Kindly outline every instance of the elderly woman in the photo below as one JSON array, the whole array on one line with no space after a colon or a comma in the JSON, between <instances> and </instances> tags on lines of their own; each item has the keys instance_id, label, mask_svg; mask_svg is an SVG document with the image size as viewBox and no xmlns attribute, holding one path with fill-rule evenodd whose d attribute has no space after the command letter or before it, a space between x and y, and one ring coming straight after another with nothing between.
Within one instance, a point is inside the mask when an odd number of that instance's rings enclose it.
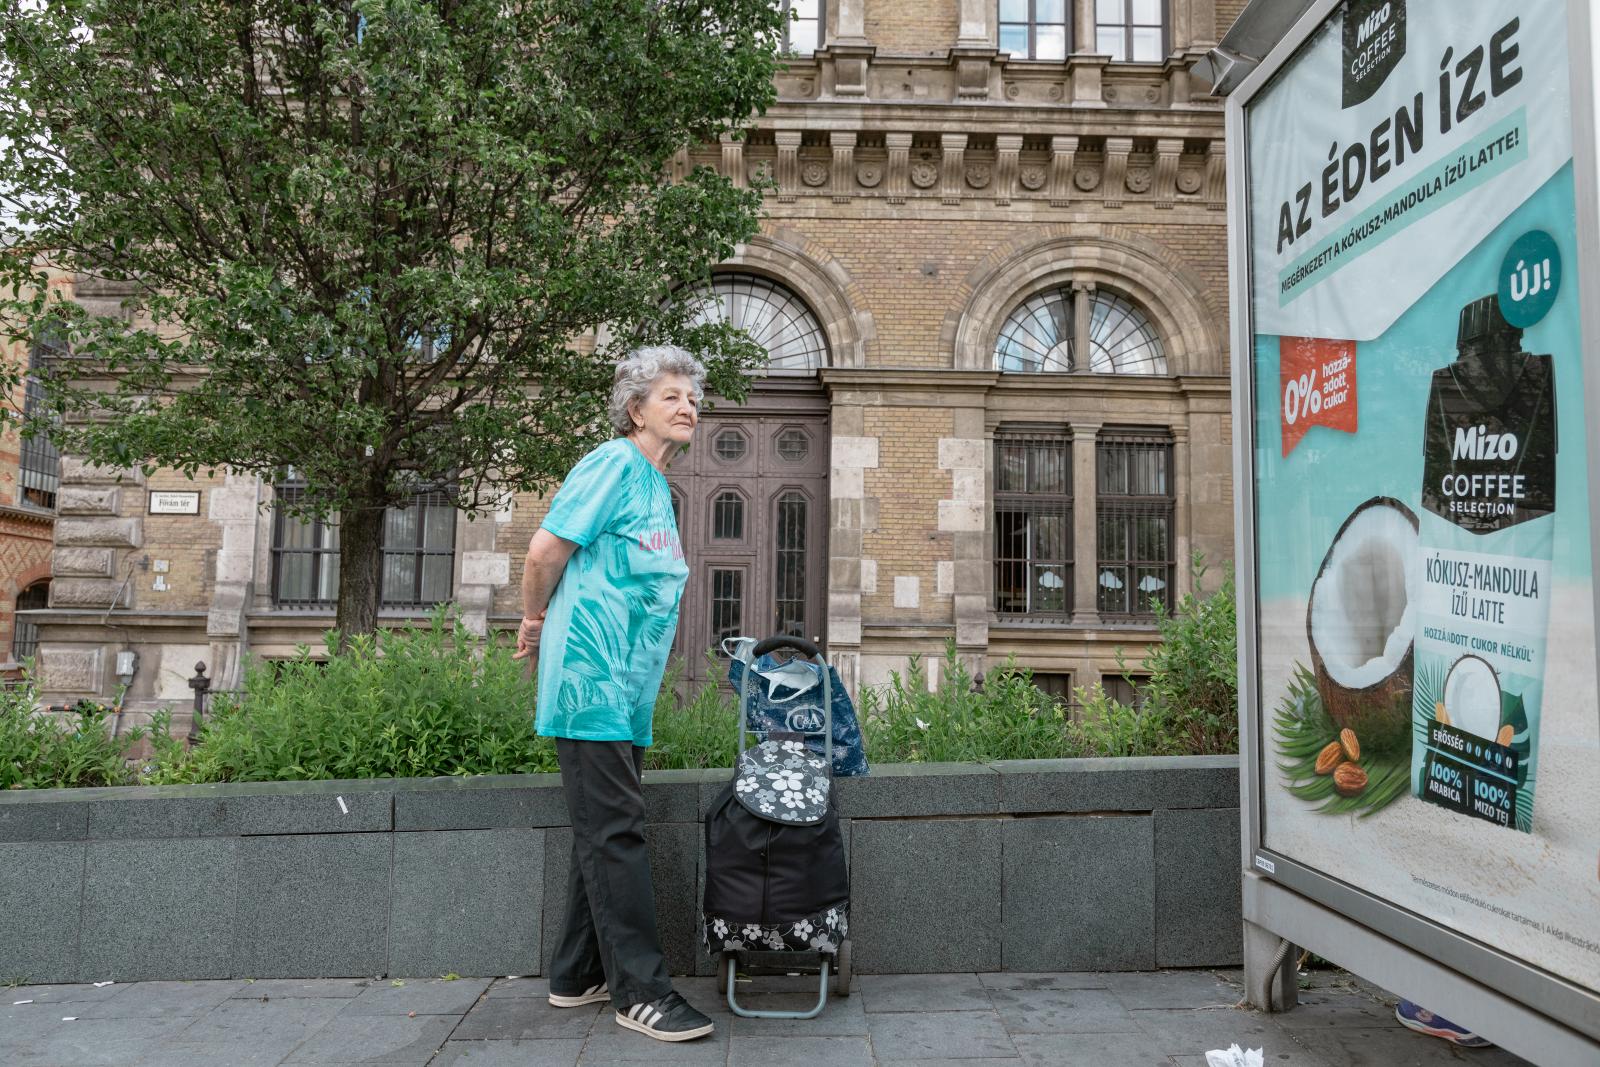
<instances>
[{"instance_id":1,"label":"elderly woman","mask_svg":"<svg viewBox=\"0 0 1600 1067\"><path fill-rule=\"evenodd\" d=\"M706 372L701 364L680 347L643 347L619 363L608 411L618 436L588 453L569 473L527 551L523 582L524 613L515 655L538 657L537 731L555 740L574 837L565 924L551 963L549 1001L560 1008L612 1001L618 1024L664 1041L682 1041L709 1035L714 1025L672 989L656 927L641 781L644 750L652 741L652 713L677 623L679 600L688 574L664 471L673 455L692 440Z\"/></svg>"}]
</instances>

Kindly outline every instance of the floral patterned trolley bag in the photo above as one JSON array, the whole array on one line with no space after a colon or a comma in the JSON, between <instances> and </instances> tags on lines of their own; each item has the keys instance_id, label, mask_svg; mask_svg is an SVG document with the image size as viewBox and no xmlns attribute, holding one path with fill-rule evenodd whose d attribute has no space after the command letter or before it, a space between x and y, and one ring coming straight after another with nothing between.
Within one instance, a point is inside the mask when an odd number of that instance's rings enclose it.
<instances>
[{"instance_id":1,"label":"floral patterned trolley bag","mask_svg":"<svg viewBox=\"0 0 1600 1067\"><path fill-rule=\"evenodd\" d=\"M758 657L781 648L791 649L822 664L822 721L804 732L765 731L765 739L747 747L748 733L756 728L749 719L755 672L745 671L740 686L739 758L733 779L715 798L706 816L706 880L703 904L704 938L708 951L719 957L718 979L733 1013L747 1017L812 1019L826 1007L831 972L840 995L848 995L850 975L848 930L849 878L841 830L832 794L831 674L819 649L798 637L772 637L754 646ZM740 968L755 974L751 953L809 953L818 957L819 999L815 1008L806 1012L759 1011L740 1007L735 996L735 975ZM819 757L806 744L807 735L821 733L824 753ZM773 973L792 973L797 967L791 961Z\"/></svg>"}]
</instances>

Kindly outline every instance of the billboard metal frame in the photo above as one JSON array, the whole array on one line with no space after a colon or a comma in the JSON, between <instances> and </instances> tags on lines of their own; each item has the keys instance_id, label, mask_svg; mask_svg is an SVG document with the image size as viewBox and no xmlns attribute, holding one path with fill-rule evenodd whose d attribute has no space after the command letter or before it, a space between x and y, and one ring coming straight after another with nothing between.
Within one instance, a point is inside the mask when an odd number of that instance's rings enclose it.
<instances>
[{"instance_id":1,"label":"billboard metal frame","mask_svg":"<svg viewBox=\"0 0 1600 1067\"><path fill-rule=\"evenodd\" d=\"M1367 977L1395 993L1437 1009L1518 1055L1546 1064L1600 1063L1600 991L1592 991L1263 846L1262 783L1266 771L1258 673L1257 558L1255 473L1254 346L1249 220L1248 107L1320 27L1340 10L1345 0L1316 0L1226 99L1226 118L1236 531L1241 729L1241 829L1244 920ZM1600 163L1597 159L1596 53L1600 50L1600 15L1584 0L1568 0L1575 189L1577 206L1583 353L1600 352ZM1600 534L1600 429L1590 429L1587 445L1591 529ZM1590 412L1600 412L1600 365L1585 377L1585 402ZM1590 538L1596 575L1600 575L1600 538ZM1247 979L1257 983L1267 976L1252 974L1247 952ZM1600 596L1596 597L1597 630L1600 634ZM1282 0L1255 0L1254 7Z\"/></svg>"}]
</instances>

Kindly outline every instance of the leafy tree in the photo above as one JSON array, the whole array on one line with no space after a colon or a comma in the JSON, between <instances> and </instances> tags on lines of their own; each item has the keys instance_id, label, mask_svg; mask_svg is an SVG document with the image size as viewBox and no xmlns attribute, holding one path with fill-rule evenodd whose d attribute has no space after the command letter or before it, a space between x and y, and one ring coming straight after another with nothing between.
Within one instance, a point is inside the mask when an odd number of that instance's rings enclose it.
<instances>
[{"instance_id":1,"label":"leafy tree","mask_svg":"<svg viewBox=\"0 0 1600 1067\"><path fill-rule=\"evenodd\" d=\"M781 15L770 0L5 0L0 5L0 169L3 205L0 320L13 338L64 330L74 353L44 375L53 435L63 448L106 464L273 473L292 466L310 485L301 516L340 514L339 630L346 635L373 630L379 591L383 511L423 486L444 486L465 509L483 509L507 492L544 489L608 432L602 413L613 359L638 343L671 339L703 355L715 390L737 398L758 351L746 337L722 325L695 325L691 291L756 228L760 195L702 168L671 178L678 150L738 129L771 102ZM120 316L46 304L41 263L129 286L134 294ZM574 340L599 328L597 347Z\"/></svg>"}]
</instances>

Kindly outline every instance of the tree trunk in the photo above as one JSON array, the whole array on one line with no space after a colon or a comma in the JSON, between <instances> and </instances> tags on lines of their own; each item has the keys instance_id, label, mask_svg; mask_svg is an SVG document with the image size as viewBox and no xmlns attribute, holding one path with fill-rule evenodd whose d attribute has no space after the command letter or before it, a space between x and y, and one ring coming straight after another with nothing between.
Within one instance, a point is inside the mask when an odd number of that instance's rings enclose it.
<instances>
[{"instance_id":1,"label":"tree trunk","mask_svg":"<svg viewBox=\"0 0 1600 1067\"><path fill-rule=\"evenodd\" d=\"M368 506L351 508L340 513L339 532L339 588L335 623L342 651L351 636L373 632L376 627L381 592L382 536L385 508Z\"/></svg>"}]
</instances>

